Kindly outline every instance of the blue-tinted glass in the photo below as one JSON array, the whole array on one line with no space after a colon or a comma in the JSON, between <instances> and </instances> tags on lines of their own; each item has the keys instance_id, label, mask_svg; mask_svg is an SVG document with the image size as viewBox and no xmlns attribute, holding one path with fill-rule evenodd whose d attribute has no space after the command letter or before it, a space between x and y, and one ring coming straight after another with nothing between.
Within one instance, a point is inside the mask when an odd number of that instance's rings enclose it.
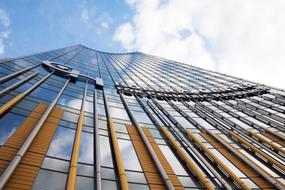
<instances>
[{"instance_id":1,"label":"blue-tinted glass","mask_svg":"<svg viewBox=\"0 0 285 190\"><path fill-rule=\"evenodd\" d=\"M75 133L75 130L70 129L62 127L58 127L58 128L55 135L54 136L49 148L47 155L59 158L66 159L70 159L72 150Z\"/></svg>"},{"instance_id":2,"label":"blue-tinted glass","mask_svg":"<svg viewBox=\"0 0 285 190\"><path fill-rule=\"evenodd\" d=\"M114 169L107 168L101 167L102 177L102 178L107 179L111 179L115 180L115 173Z\"/></svg>"},{"instance_id":3,"label":"blue-tinted glass","mask_svg":"<svg viewBox=\"0 0 285 190\"><path fill-rule=\"evenodd\" d=\"M149 186L148 185L138 184L131 184L130 182L129 187L129 189L132 190L149 190Z\"/></svg>"},{"instance_id":4,"label":"blue-tinted glass","mask_svg":"<svg viewBox=\"0 0 285 190\"><path fill-rule=\"evenodd\" d=\"M76 190L93 190L94 188L94 179L92 178L87 177L77 176L76 186Z\"/></svg>"},{"instance_id":5,"label":"blue-tinted glass","mask_svg":"<svg viewBox=\"0 0 285 190\"><path fill-rule=\"evenodd\" d=\"M41 167L44 168L52 170L55 170L64 172L68 172L69 166L69 162L57 159L46 157L45 158Z\"/></svg>"},{"instance_id":6,"label":"blue-tinted glass","mask_svg":"<svg viewBox=\"0 0 285 190\"><path fill-rule=\"evenodd\" d=\"M133 145L131 141L123 140L119 140L119 144L120 150L122 154L124 165L126 169L131 170L138 171L142 171L141 167L139 162L135 151Z\"/></svg>"},{"instance_id":7,"label":"blue-tinted glass","mask_svg":"<svg viewBox=\"0 0 285 190\"><path fill-rule=\"evenodd\" d=\"M52 171L44 170L40 170L32 189L35 190L64 190L65 188L66 181L67 177L67 175L62 173Z\"/></svg>"},{"instance_id":8,"label":"blue-tinted glass","mask_svg":"<svg viewBox=\"0 0 285 190\"><path fill-rule=\"evenodd\" d=\"M91 176L91 177L94 176L94 166L82 164L78 164L77 173L78 175Z\"/></svg>"},{"instance_id":9,"label":"blue-tinted glass","mask_svg":"<svg viewBox=\"0 0 285 190\"><path fill-rule=\"evenodd\" d=\"M137 121L141 123L152 124L152 123L148 116L143 112L141 112L133 111L134 116L137 120Z\"/></svg>"},{"instance_id":10,"label":"blue-tinted glass","mask_svg":"<svg viewBox=\"0 0 285 190\"><path fill-rule=\"evenodd\" d=\"M126 111L124 109L116 108L118 107L113 107L109 106L110 113L112 117L125 120L129 120L129 118Z\"/></svg>"},{"instance_id":11,"label":"blue-tinted glass","mask_svg":"<svg viewBox=\"0 0 285 190\"><path fill-rule=\"evenodd\" d=\"M187 175L187 173L181 164L177 159L176 157L168 146L159 145L159 147L163 153L165 157L171 166L174 171L176 175Z\"/></svg>"},{"instance_id":12,"label":"blue-tinted glass","mask_svg":"<svg viewBox=\"0 0 285 190\"><path fill-rule=\"evenodd\" d=\"M54 100L57 95L57 92L51 91L53 90L48 90L45 88L44 88L39 87L35 89L30 95L37 98L41 98L43 100L48 101L50 102Z\"/></svg>"},{"instance_id":13,"label":"blue-tinted glass","mask_svg":"<svg viewBox=\"0 0 285 190\"><path fill-rule=\"evenodd\" d=\"M137 172L126 171L126 175L127 175L128 182L143 183L147 183L146 179L143 173Z\"/></svg>"},{"instance_id":14,"label":"blue-tinted glass","mask_svg":"<svg viewBox=\"0 0 285 190\"><path fill-rule=\"evenodd\" d=\"M59 100L58 103L59 104L79 110L81 107L82 100L71 96L66 95L62 95Z\"/></svg>"},{"instance_id":15,"label":"blue-tinted glass","mask_svg":"<svg viewBox=\"0 0 285 190\"><path fill-rule=\"evenodd\" d=\"M93 134L88 133L84 132L83 132L81 137L80 148L79 158L79 162L91 164L93 164L93 159L94 155L93 150Z\"/></svg>"},{"instance_id":16,"label":"blue-tinted glass","mask_svg":"<svg viewBox=\"0 0 285 190\"><path fill-rule=\"evenodd\" d=\"M102 181L102 189L105 190L117 190L117 188L118 190L117 185L115 181L103 180Z\"/></svg>"},{"instance_id":17,"label":"blue-tinted glass","mask_svg":"<svg viewBox=\"0 0 285 190\"><path fill-rule=\"evenodd\" d=\"M111 167L113 166L112 156L110 147L110 143L108 138L103 136L100 136L100 150L101 162L102 166L106 166Z\"/></svg>"},{"instance_id":18,"label":"blue-tinted glass","mask_svg":"<svg viewBox=\"0 0 285 190\"><path fill-rule=\"evenodd\" d=\"M12 113L7 113L9 114L3 115L5 116L0 119L0 145L3 145L6 141L14 132L20 125L24 120L25 118L22 116L17 115Z\"/></svg>"}]
</instances>

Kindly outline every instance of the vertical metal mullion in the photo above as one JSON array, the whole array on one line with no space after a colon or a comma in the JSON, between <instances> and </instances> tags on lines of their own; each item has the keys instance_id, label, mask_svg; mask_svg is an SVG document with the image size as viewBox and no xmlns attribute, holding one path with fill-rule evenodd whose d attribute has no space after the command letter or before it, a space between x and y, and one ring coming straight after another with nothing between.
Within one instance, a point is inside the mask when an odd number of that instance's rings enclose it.
<instances>
[{"instance_id":1,"label":"vertical metal mullion","mask_svg":"<svg viewBox=\"0 0 285 190\"><path fill-rule=\"evenodd\" d=\"M125 169L122 158L118 143L118 142L113 124L113 123L109 110L108 100L107 99L104 88L102 90L106 114L109 133L111 137L112 147L113 152L115 155L115 160L118 171L120 181L120 185L122 190L127 190L129 189ZM104 59L101 57L104 64L114 84L115 84L115 81L113 76L106 64ZM101 77L102 77L101 71L100 73ZM99 68L100 70L100 65Z\"/></svg>"},{"instance_id":2,"label":"vertical metal mullion","mask_svg":"<svg viewBox=\"0 0 285 190\"><path fill-rule=\"evenodd\" d=\"M116 165L118 170L120 181L121 189L123 190L127 190L129 189L125 169L122 158L118 143L118 142L113 124L112 118L111 118L109 110L109 107L106 95L104 89L103 90L103 95L105 107L105 109L107 117L107 121L109 130L111 137L113 148L114 154L115 152L115 157Z\"/></svg>"},{"instance_id":3,"label":"vertical metal mullion","mask_svg":"<svg viewBox=\"0 0 285 190\"><path fill-rule=\"evenodd\" d=\"M80 110L80 114L78 120L76 132L75 137L72 154L70 164L68 177L67 181L67 185L66 189L68 190L72 190L76 189L77 172L78 166L78 160L80 148L81 138L83 128L84 116L85 98L86 100L87 89L88 81L86 81L86 83L84 93Z\"/></svg>"},{"instance_id":4,"label":"vertical metal mullion","mask_svg":"<svg viewBox=\"0 0 285 190\"><path fill-rule=\"evenodd\" d=\"M151 113L141 100L136 96L135 96L137 100L141 106L147 114L151 120L158 129L158 130L162 132L167 139L169 139L169 142L173 147L181 159L185 162L188 169L193 170L190 172L192 172L196 175L203 186L208 190L212 190L214 189L214 185L209 181L201 170L192 159L189 158L177 142L175 142L175 141L171 134L166 129L166 127L162 127L156 119Z\"/></svg>"},{"instance_id":5,"label":"vertical metal mullion","mask_svg":"<svg viewBox=\"0 0 285 190\"><path fill-rule=\"evenodd\" d=\"M121 93L119 93L119 95L127 112L143 141L150 154L150 155L158 169L161 176L168 190L174 190L174 187L167 174L159 160L156 155L152 147L143 131L139 125L133 114L126 101Z\"/></svg>"},{"instance_id":6,"label":"vertical metal mullion","mask_svg":"<svg viewBox=\"0 0 285 190\"><path fill-rule=\"evenodd\" d=\"M199 126L204 130L211 136L220 143L224 146L232 153L244 162L249 166L255 171L260 174L263 178L267 180L274 186L279 189L281 188L282 190L282 186L281 184L278 180L273 178L269 173L255 165L250 160L246 158L238 152L225 142L219 137L209 130L201 125ZM233 134L238 135L232 131L234 131L235 130L231 128L231 130L224 130L227 131L226 134ZM243 134L247 134L247 132L242 132L244 131L240 126L239 129ZM246 136L243 136L244 141L245 140L249 137ZM190 109L190 105L186 104L188 105ZM185 105L185 102L182 103ZM229 120L227 119L225 118L225 120ZM228 136L232 136L234 135L230 135ZM191 109L192 110L196 108ZM256 143L260 144L257 142L256 142ZM275 155L275 156L279 157L276 155ZM200 103L199 104L201 107ZM206 108L209 109L211 108ZM214 115L213 117L215 117ZM239 133L238 131L237 133ZM254 141L256 141L255 139Z\"/></svg>"},{"instance_id":7,"label":"vertical metal mullion","mask_svg":"<svg viewBox=\"0 0 285 190\"><path fill-rule=\"evenodd\" d=\"M102 177L101 170L101 163L100 146L100 139L99 132L98 115L98 109L97 111L98 105L98 97L96 87L96 85L95 84L93 99L93 104L94 122L94 137L95 147L94 145L95 153L95 164L96 164L95 168L95 172L94 172L96 179L96 190L101 190L102 188L101 175Z\"/></svg>"},{"instance_id":8,"label":"vertical metal mullion","mask_svg":"<svg viewBox=\"0 0 285 190\"><path fill-rule=\"evenodd\" d=\"M222 184L226 189L230 190L232 189L230 186L222 177L212 166L193 146L193 145L188 142L183 135L180 137L186 140L184 140L187 145L193 152L202 162L212 173ZM185 133L184 128L177 122L175 118L174 118L154 99L152 99L152 101L158 108L159 109L165 114L166 112L166 114L169 118L175 125L176 126L178 126L178 128L181 132L182 134L186 136Z\"/></svg>"}]
</instances>

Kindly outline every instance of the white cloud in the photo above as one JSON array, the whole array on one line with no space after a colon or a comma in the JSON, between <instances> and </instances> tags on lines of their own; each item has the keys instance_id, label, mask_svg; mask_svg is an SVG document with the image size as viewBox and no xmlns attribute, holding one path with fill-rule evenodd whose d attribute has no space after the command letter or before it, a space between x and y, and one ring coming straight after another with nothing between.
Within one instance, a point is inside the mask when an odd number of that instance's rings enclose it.
<instances>
[{"instance_id":1,"label":"white cloud","mask_svg":"<svg viewBox=\"0 0 285 190\"><path fill-rule=\"evenodd\" d=\"M95 30L95 32L99 35L106 30L109 29L109 28L112 23L112 19L108 13L106 12L101 13L100 11L96 11L96 7L88 5L86 2L84 2L81 7L80 19L82 23L84 23L87 28L91 30Z\"/></svg>"},{"instance_id":2,"label":"white cloud","mask_svg":"<svg viewBox=\"0 0 285 190\"><path fill-rule=\"evenodd\" d=\"M95 8L91 7L83 7L81 10L80 18L83 23L88 26L89 26L92 24L92 20L93 21L96 14Z\"/></svg>"},{"instance_id":3,"label":"white cloud","mask_svg":"<svg viewBox=\"0 0 285 190\"><path fill-rule=\"evenodd\" d=\"M119 41L127 50L131 50L134 49L134 45L135 35L133 30L133 26L128 22L118 27L115 34L113 38L115 41Z\"/></svg>"},{"instance_id":4,"label":"white cloud","mask_svg":"<svg viewBox=\"0 0 285 190\"><path fill-rule=\"evenodd\" d=\"M89 24L90 20L89 12L88 9L83 9L81 12L81 17L80 15L81 21L85 24Z\"/></svg>"},{"instance_id":5,"label":"white cloud","mask_svg":"<svg viewBox=\"0 0 285 190\"><path fill-rule=\"evenodd\" d=\"M5 10L0 8L0 55L4 54L5 48L5 42L8 37L9 37L10 31L9 29L10 25L10 19L8 15Z\"/></svg>"},{"instance_id":6,"label":"white cloud","mask_svg":"<svg viewBox=\"0 0 285 190\"><path fill-rule=\"evenodd\" d=\"M127 20L118 27L113 37L113 40L119 42L129 51L136 50L160 56L206 68L279 87L285 88L285 78L283 73L285 68L285 1L281 0L275 0L271 1L263 0L219 0L217 1L205 0L196 1L192 0L125 0L134 10L134 14L131 20Z\"/></svg>"},{"instance_id":7,"label":"white cloud","mask_svg":"<svg viewBox=\"0 0 285 190\"><path fill-rule=\"evenodd\" d=\"M5 27L9 27L10 25L10 20L8 14L4 11L6 10L0 9L0 23Z\"/></svg>"}]
</instances>

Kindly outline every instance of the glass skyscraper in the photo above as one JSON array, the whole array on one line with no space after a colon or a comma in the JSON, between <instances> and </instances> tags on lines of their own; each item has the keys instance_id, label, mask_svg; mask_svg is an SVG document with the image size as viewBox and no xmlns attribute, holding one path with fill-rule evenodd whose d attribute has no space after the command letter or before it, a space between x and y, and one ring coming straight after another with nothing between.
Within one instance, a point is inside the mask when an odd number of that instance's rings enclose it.
<instances>
[{"instance_id":1,"label":"glass skyscraper","mask_svg":"<svg viewBox=\"0 0 285 190\"><path fill-rule=\"evenodd\" d=\"M74 46L31 55L0 60L0 189L67 190L79 189L83 190L102 189L106 190L185 189L285 189L285 94L283 90L185 64L138 52L126 53L110 53L97 51L81 45Z\"/></svg>"}]
</instances>

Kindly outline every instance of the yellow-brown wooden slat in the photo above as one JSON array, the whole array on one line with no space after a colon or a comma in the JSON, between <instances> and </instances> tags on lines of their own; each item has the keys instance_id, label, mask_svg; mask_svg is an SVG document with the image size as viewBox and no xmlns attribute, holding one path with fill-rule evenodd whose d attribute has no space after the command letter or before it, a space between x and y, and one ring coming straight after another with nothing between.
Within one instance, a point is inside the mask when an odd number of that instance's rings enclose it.
<instances>
[{"instance_id":1,"label":"yellow-brown wooden slat","mask_svg":"<svg viewBox=\"0 0 285 190\"><path fill-rule=\"evenodd\" d=\"M3 160L7 162L0 162L0 175L6 169L10 161L12 160L16 153L24 142L27 137L32 130L35 125L40 118L40 117L46 109L48 105L43 104L39 104L31 113L20 126L7 141L1 148L0 146L0 160Z\"/></svg>"},{"instance_id":2,"label":"yellow-brown wooden slat","mask_svg":"<svg viewBox=\"0 0 285 190\"><path fill-rule=\"evenodd\" d=\"M10 178L5 186L4 190L15 189L31 189L34 182L37 176L41 166L44 158L58 125L58 123L62 115L63 110L59 108L54 108L43 125L39 132L26 153L23 157L20 163ZM0 158L1 154L6 153L6 158L9 158L10 160L2 160L5 162L0 162L0 173L7 167L9 162L14 156L25 140L30 133L37 122L48 106L44 104L39 104L35 109L25 120L21 125L15 132L8 140L6 144L0 148ZM1 163L5 163L6 167L1 167ZM1 152L2 147L3 149Z\"/></svg>"},{"instance_id":3,"label":"yellow-brown wooden slat","mask_svg":"<svg viewBox=\"0 0 285 190\"><path fill-rule=\"evenodd\" d=\"M204 138L214 147L225 157L234 165L240 170L254 182L259 188L264 189L274 189L272 185L264 179L257 173L245 163L240 160L239 158L234 155L229 151L222 145L217 141L209 135L205 133L200 133L203 138Z\"/></svg>"},{"instance_id":4,"label":"yellow-brown wooden slat","mask_svg":"<svg viewBox=\"0 0 285 190\"><path fill-rule=\"evenodd\" d=\"M284 140L279 138L279 137L274 135L267 132L261 132L261 134L268 138L284 147L285 147L285 141Z\"/></svg>"},{"instance_id":5,"label":"yellow-brown wooden slat","mask_svg":"<svg viewBox=\"0 0 285 190\"><path fill-rule=\"evenodd\" d=\"M148 128L143 127L142 129L147 138L151 145L153 149L161 164L170 180L173 185L175 189L180 190L184 189L183 185L182 184L174 172L171 166L160 149L158 145L155 141L153 137L148 129Z\"/></svg>"},{"instance_id":6,"label":"yellow-brown wooden slat","mask_svg":"<svg viewBox=\"0 0 285 190\"><path fill-rule=\"evenodd\" d=\"M167 189L163 182L163 180L157 168L148 151L143 142L136 129L131 125L127 125L127 127L131 140L133 144L142 168L144 172L147 181L151 189L158 190L165 190Z\"/></svg>"}]
</instances>

